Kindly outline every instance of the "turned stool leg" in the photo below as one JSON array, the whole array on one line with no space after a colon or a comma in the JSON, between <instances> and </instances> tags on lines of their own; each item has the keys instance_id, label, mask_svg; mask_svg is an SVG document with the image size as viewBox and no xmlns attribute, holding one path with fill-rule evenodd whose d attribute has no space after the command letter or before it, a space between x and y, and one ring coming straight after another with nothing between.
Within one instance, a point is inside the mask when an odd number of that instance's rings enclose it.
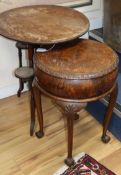
<instances>
[{"instance_id":1,"label":"turned stool leg","mask_svg":"<svg viewBox=\"0 0 121 175\"><path fill-rule=\"evenodd\" d=\"M19 78L19 88L17 92L17 96L20 97L21 96L21 92L24 88L24 84L22 80L22 79Z\"/></svg>"},{"instance_id":2,"label":"turned stool leg","mask_svg":"<svg viewBox=\"0 0 121 175\"><path fill-rule=\"evenodd\" d=\"M21 95L21 91L22 91L24 87L24 83L23 83L22 79L19 78L19 88L17 92L17 96L20 97ZM19 67L22 67L22 49L20 48L18 48L18 52L19 60Z\"/></svg>"},{"instance_id":3,"label":"turned stool leg","mask_svg":"<svg viewBox=\"0 0 121 175\"><path fill-rule=\"evenodd\" d=\"M35 123L35 102L34 98L33 89L31 89L30 93L31 91L30 98L30 105L31 113L31 117L30 130L30 136L33 136Z\"/></svg>"},{"instance_id":4,"label":"turned stool leg","mask_svg":"<svg viewBox=\"0 0 121 175\"><path fill-rule=\"evenodd\" d=\"M35 86L33 87L34 97L35 103L37 111L37 116L39 124L39 128L41 129L37 132L36 131L36 135L39 139L40 138L44 136L43 127L43 115L42 110L41 97L41 93L39 89Z\"/></svg>"},{"instance_id":5,"label":"turned stool leg","mask_svg":"<svg viewBox=\"0 0 121 175\"><path fill-rule=\"evenodd\" d=\"M104 143L108 143L110 141L110 137L106 134L109 123L111 119L112 115L116 100L118 91L118 85L116 84L114 88L110 94L110 96L108 108L105 114L104 118L103 127L103 131L102 138L101 138Z\"/></svg>"}]
</instances>

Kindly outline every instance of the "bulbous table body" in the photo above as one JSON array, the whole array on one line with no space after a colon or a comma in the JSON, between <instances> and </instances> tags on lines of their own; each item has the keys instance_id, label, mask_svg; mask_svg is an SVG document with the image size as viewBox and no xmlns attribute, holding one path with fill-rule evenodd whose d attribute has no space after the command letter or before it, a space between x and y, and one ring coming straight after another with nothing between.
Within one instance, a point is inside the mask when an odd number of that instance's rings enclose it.
<instances>
[{"instance_id":1,"label":"bulbous table body","mask_svg":"<svg viewBox=\"0 0 121 175\"><path fill-rule=\"evenodd\" d=\"M63 98L71 101L91 101L94 99L99 97L109 91L113 86L116 79L118 68L118 61L117 56L113 50L103 44L93 41L80 39L82 40L77 40L73 42L59 45L55 47L52 51L47 51L49 52L39 54L39 53L36 54L34 59L35 63L35 75L41 88L52 95L59 98Z\"/></svg>"},{"instance_id":2,"label":"bulbous table body","mask_svg":"<svg viewBox=\"0 0 121 175\"><path fill-rule=\"evenodd\" d=\"M34 59L34 66L35 78L33 86L35 97L36 104L39 103L39 92L45 94L55 100L58 105L61 106L64 112L67 117L68 135L68 156L66 160L67 165L71 166L74 162L72 156L73 134L73 121L76 116L77 119L77 113L81 108L86 106L87 102L97 100L103 97L108 94L110 95L110 99L107 111L104 118L103 131L102 138L103 142L107 143L111 139L106 133L113 110L114 105L116 100L117 92L117 86L116 81L118 70L118 59L116 53L106 45L95 41L82 39L78 39L70 43L63 44L55 46L55 48L45 53L36 53ZM43 124L42 109L39 111L41 124L40 130L37 134L38 138L43 136Z\"/></svg>"}]
</instances>

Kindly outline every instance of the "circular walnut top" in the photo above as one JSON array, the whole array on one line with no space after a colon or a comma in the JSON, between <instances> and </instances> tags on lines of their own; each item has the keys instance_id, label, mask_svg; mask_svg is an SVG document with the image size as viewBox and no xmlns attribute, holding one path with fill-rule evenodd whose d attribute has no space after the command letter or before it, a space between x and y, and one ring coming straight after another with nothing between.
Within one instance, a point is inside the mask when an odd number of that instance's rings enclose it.
<instances>
[{"instance_id":1,"label":"circular walnut top","mask_svg":"<svg viewBox=\"0 0 121 175\"><path fill-rule=\"evenodd\" d=\"M2 35L8 38L19 41L28 42L26 43L47 44L58 43L71 40L80 36L87 32L89 27L89 22L87 18L81 13L73 9L67 7L51 5L37 5L35 6L29 6L17 8L4 12L0 14L0 35Z\"/></svg>"},{"instance_id":2,"label":"circular walnut top","mask_svg":"<svg viewBox=\"0 0 121 175\"><path fill-rule=\"evenodd\" d=\"M73 43L69 43L63 46L58 46L54 49L50 51L43 53L36 53L35 56L35 67L37 67L41 70L53 76L60 77L58 78L75 79L88 79L93 78L100 77L109 73L118 68L118 59L116 53L110 48L104 44L91 40L81 39Z\"/></svg>"}]
</instances>

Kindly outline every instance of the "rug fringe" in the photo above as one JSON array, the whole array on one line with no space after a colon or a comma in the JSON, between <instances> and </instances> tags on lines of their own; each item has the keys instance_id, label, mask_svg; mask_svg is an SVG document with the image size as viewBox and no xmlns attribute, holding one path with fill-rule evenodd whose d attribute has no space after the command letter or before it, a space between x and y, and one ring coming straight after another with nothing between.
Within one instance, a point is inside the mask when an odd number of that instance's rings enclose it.
<instances>
[{"instance_id":1,"label":"rug fringe","mask_svg":"<svg viewBox=\"0 0 121 175\"><path fill-rule=\"evenodd\" d=\"M67 169L68 167L69 166L65 165L63 166L54 173L53 175L59 175ZM75 162L76 161L85 155L85 153L83 152L74 157Z\"/></svg>"}]
</instances>

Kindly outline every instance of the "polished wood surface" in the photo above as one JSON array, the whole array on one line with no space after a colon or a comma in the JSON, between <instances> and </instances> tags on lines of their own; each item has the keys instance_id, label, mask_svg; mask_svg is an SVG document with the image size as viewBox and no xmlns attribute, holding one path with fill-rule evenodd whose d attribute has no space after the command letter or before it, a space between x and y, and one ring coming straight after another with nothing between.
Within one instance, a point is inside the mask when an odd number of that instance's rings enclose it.
<instances>
[{"instance_id":1,"label":"polished wood surface","mask_svg":"<svg viewBox=\"0 0 121 175\"><path fill-rule=\"evenodd\" d=\"M63 165L64 165L63 160L65 158L67 147L66 143L67 137L67 131L65 125L66 121L59 109L52 103L50 99L42 97L43 110L44 114L44 123L45 137L39 140L35 137L30 137L28 133L29 124L30 118L28 93L23 93L21 98L17 98L14 96L4 99L0 99L0 174L3 175L53 175L54 172ZM113 171L118 175L121 175L121 144L110 132L109 134L112 138L109 144L106 145L100 141L100 136L102 132L102 127L87 111L83 110L79 112L80 117L78 121L74 121L74 142L73 155L75 156L83 151L89 154ZM38 128L37 123L35 128Z\"/></svg>"},{"instance_id":2,"label":"polished wood surface","mask_svg":"<svg viewBox=\"0 0 121 175\"><path fill-rule=\"evenodd\" d=\"M24 42L31 43L47 44L58 43L70 40L77 38L87 32L89 27L89 22L86 16L85 16L81 13L73 9L67 7L51 5L39 5L35 6L30 6L18 8L7 11L0 14L0 35L2 35L8 38L15 40Z\"/></svg>"}]
</instances>

